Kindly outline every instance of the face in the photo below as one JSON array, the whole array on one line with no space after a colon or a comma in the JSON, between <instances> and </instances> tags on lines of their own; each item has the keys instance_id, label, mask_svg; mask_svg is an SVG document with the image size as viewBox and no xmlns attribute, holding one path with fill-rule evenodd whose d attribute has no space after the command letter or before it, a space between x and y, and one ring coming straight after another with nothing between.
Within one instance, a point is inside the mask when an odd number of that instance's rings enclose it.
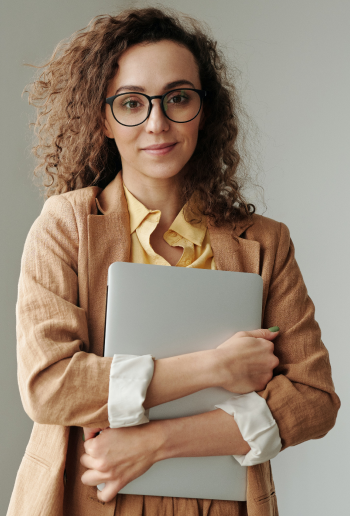
<instances>
[{"instance_id":1,"label":"face","mask_svg":"<svg viewBox=\"0 0 350 516\"><path fill-rule=\"evenodd\" d=\"M188 123L177 123L170 120L163 114L161 107L161 99L152 99L153 107L149 118L140 125L132 127L123 126L114 119L110 106L106 104L105 119L105 134L110 138L114 138L121 157L123 174L146 180L146 178L163 179L173 178L185 170L186 165L195 149L198 136L198 130L202 127L203 119L203 105L198 116ZM110 81L107 93L107 97L130 91L139 91L150 96L160 95L177 87L202 89L197 67L193 54L186 48L171 41L162 41L156 43L136 45L125 51L121 56L118 63L118 70L114 78ZM152 149L148 147L166 143L167 147L160 149Z\"/></svg>"}]
</instances>

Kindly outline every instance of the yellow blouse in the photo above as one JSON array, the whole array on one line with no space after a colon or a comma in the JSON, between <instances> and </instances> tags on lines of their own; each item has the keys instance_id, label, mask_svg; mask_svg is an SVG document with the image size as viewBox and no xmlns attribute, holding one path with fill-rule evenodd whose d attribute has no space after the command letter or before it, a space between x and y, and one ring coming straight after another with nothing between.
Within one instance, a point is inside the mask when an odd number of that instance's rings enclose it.
<instances>
[{"instance_id":1,"label":"yellow blouse","mask_svg":"<svg viewBox=\"0 0 350 516\"><path fill-rule=\"evenodd\" d=\"M216 270L213 252L210 243L209 232L206 226L206 218L202 216L202 222L197 224L191 224L185 220L182 208L168 230L164 233L163 237L166 242L173 247L178 246L183 247L183 252L181 257L175 266L180 267L187 267ZM161 210L149 210L131 193L123 183L124 190L127 202L130 219L131 249L130 261L133 263L140 263L162 265L171 265L168 261L153 250L150 241L150 236L157 226L160 220L161 214Z\"/></svg>"}]
</instances>

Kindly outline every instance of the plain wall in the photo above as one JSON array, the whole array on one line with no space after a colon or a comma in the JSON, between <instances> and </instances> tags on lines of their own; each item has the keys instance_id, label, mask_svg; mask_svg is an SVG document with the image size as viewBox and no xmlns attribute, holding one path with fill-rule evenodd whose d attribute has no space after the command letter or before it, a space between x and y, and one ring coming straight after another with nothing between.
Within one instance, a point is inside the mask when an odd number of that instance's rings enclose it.
<instances>
[{"instance_id":1,"label":"plain wall","mask_svg":"<svg viewBox=\"0 0 350 516\"><path fill-rule=\"evenodd\" d=\"M296 256L310 294L316 306L316 318L321 326L323 339L329 351L336 390L342 402L336 425L324 439L307 442L284 451L272 461L280 514L284 516L325 516L348 513L347 491L350 477L346 466L350 454L348 434L350 393L348 367L350 356L345 324L350 306L349 262L350 250L348 196L350 190L349 169L349 106L350 76L349 66L350 34L349 28L350 2L338 0L293 0L235 0L177 0L163 3L208 22L225 53L241 72L237 83L249 114L258 127L260 137L256 141L256 158L261 171L259 180L265 190L266 215L288 225L296 248ZM33 71L22 66L23 62L40 63L49 56L58 42L86 24L96 14L116 11L120 6L145 4L140 2L119 2L103 0L30 0L5 1L1 7L0 27L1 79L1 243L1 382L0 399L2 420L0 500L0 516L5 515L18 467L30 435L32 422L23 411L18 391L16 371L15 308L20 261L25 238L43 203L30 178L35 163L30 156L31 134L26 125L34 112L20 96Z\"/></svg>"}]
</instances>

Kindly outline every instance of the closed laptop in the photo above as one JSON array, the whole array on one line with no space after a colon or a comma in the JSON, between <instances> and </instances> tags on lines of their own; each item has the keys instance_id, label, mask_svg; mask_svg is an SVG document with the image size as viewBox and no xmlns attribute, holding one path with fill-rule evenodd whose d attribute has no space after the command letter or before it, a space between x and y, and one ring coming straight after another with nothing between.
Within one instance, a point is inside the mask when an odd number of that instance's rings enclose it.
<instances>
[{"instance_id":1,"label":"closed laptop","mask_svg":"<svg viewBox=\"0 0 350 516\"><path fill-rule=\"evenodd\" d=\"M215 348L237 332L261 328L263 281L258 274L120 262L116 262L109 267L104 352L104 356L111 357L115 354L153 355L157 359ZM241 466L232 456L212 457L184 457L168 459L155 464L147 472L124 487L120 493L146 495L246 501L246 467ZM168 419L193 415L215 410L215 405L223 402L231 397L232 393L218 387L203 390L191 395L150 409L149 414L150 419Z\"/></svg>"}]
</instances>

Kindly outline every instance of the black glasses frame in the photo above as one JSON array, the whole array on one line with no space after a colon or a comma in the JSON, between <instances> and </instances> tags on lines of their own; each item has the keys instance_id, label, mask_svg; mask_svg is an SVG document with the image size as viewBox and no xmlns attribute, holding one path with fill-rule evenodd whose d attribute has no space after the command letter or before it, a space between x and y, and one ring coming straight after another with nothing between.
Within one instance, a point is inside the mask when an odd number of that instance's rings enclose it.
<instances>
[{"instance_id":1,"label":"black glasses frame","mask_svg":"<svg viewBox=\"0 0 350 516\"><path fill-rule=\"evenodd\" d=\"M197 117L201 109L203 103L203 99L208 96L209 91L190 88L177 88L164 93L163 95L151 96L138 92L128 92L122 93L106 98L106 103L110 105L113 117L120 124L124 126L130 127L134 127L140 125L146 121L150 115L153 107L152 100L155 99L161 99L161 108L164 115L170 120L176 123L186 123L192 120ZM200 97L200 106L198 111L196 115L192 118L184 122L181 122L173 120L167 115L163 103L165 98L168 94L180 90L186 90L195 91ZM141 95L147 98L149 102L149 107L148 112L146 117L143 121L138 124L130 125L124 124L119 121L114 114L113 109L113 104L114 100L118 97L127 94L134 94Z\"/></svg>"}]
</instances>

